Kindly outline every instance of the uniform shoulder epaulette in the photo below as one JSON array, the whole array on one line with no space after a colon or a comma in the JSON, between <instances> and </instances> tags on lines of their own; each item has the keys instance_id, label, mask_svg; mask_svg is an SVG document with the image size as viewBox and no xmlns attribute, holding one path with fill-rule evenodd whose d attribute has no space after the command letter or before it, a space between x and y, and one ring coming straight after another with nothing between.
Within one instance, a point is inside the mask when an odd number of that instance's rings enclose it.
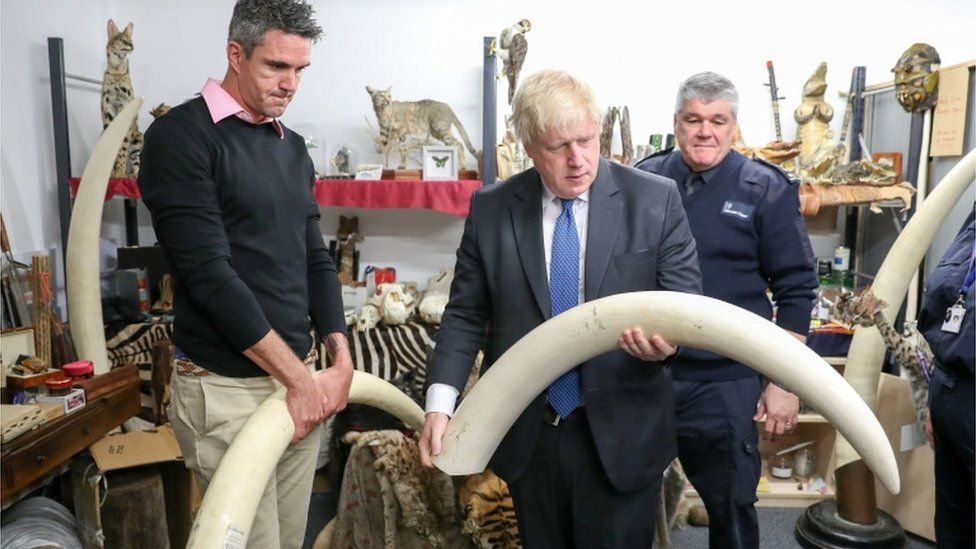
<instances>
[{"instance_id":1,"label":"uniform shoulder epaulette","mask_svg":"<svg viewBox=\"0 0 976 549\"><path fill-rule=\"evenodd\" d=\"M797 184L800 182L794 178L780 166L758 156L750 160L757 162L766 167L770 168L784 179L790 184Z\"/></svg>"}]
</instances>

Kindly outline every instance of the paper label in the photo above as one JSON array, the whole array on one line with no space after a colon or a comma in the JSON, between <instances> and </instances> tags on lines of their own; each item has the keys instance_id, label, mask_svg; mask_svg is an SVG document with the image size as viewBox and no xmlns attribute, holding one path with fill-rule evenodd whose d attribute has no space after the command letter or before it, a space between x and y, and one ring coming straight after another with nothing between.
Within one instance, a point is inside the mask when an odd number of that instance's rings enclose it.
<instances>
[{"instance_id":1,"label":"paper label","mask_svg":"<svg viewBox=\"0 0 976 549\"><path fill-rule=\"evenodd\" d=\"M905 452L921 446L928 443L926 437L923 431L917 423L911 423L902 425L901 430L900 451Z\"/></svg>"},{"instance_id":2,"label":"paper label","mask_svg":"<svg viewBox=\"0 0 976 549\"><path fill-rule=\"evenodd\" d=\"M244 549L246 542L246 532L232 524L227 527L221 547L223 549Z\"/></svg>"}]
</instances>

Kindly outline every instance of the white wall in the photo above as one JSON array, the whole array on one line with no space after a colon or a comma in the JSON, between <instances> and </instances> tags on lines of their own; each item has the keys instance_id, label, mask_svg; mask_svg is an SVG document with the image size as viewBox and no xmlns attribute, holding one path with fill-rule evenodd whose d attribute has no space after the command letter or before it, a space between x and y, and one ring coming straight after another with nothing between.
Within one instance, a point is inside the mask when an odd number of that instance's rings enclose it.
<instances>
[{"instance_id":1,"label":"white wall","mask_svg":"<svg viewBox=\"0 0 976 549\"><path fill-rule=\"evenodd\" d=\"M544 2L421 0L313 1L326 36L313 50L313 63L284 119L286 124L316 133L326 141L315 157L317 165L338 142L353 144L364 161L376 158L365 121L376 124L364 85L393 88L395 99L437 98L453 106L476 146L481 149L481 40L524 17L532 21L525 75L548 66L567 69L591 83L603 105L629 105L635 140L643 143L649 133L667 133L671 125L675 87L694 71L715 70L729 76L741 89L740 126L748 143L763 144L774 136L764 61L773 59L782 93L783 133L791 137L796 129L792 117L802 85L820 61L828 61L828 97L835 105L834 128L839 128L843 105L836 92L848 89L852 66L866 65L868 84L890 80L889 70L906 46L919 41L935 45L946 65L973 58L976 7L971 0L895 1L770 1L732 3L708 0L693 3L633 2L621 0ZM224 44L232 0L4 0L0 13L0 182L3 212L15 252L24 253L59 246L46 36L64 37L67 72L99 78L104 68L105 25L110 16L121 26L133 21L135 50L130 59L135 91L146 99L139 121L143 129L152 121L147 111L160 102L177 103L197 93L207 76L221 77L225 71ZM334 235L338 213L359 214L366 241L361 246L363 263L395 264L402 278L423 281L440 266L451 265L463 222L443 214L421 211L370 211L323 208L323 234ZM101 129L98 86L71 82L67 91L73 173L80 174ZM121 202L107 203L103 238L122 244ZM140 209L141 239L144 244L154 241L145 210ZM819 244L818 255L828 254L832 241ZM506 97L504 80L499 85L499 98Z\"/></svg>"}]
</instances>

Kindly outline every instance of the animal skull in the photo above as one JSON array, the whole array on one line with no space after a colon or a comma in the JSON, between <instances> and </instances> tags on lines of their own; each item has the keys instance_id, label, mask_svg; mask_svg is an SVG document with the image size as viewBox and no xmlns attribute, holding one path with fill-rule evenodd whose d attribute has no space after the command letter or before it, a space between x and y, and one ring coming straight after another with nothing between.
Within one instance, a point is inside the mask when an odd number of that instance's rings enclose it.
<instances>
[{"instance_id":1,"label":"animal skull","mask_svg":"<svg viewBox=\"0 0 976 549\"><path fill-rule=\"evenodd\" d=\"M428 281L427 288L418 308L421 319L425 322L433 324L439 324L448 301L450 289L454 274L453 269L445 268L440 270L438 274L431 277Z\"/></svg>"},{"instance_id":2,"label":"animal skull","mask_svg":"<svg viewBox=\"0 0 976 549\"><path fill-rule=\"evenodd\" d=\"M415 306L415 299L412 293L408 292L403 283L385 283L379 285L377 289L379 295L371 297L370 301L377 306L383 322L388 325L398 325L406 322Z\"/></svg>"},{"instance_id":3,"label":"animal skull","mask_svg":"<svg viewBox=\"0 0 976 549\"><path fill-rule=\"evenodd\" d=\"M356 331L363 332L373 329L379 322L381 317L378 307L371 303L366 303L361 309L356 321Z\"/></svg>"}]
</instances>

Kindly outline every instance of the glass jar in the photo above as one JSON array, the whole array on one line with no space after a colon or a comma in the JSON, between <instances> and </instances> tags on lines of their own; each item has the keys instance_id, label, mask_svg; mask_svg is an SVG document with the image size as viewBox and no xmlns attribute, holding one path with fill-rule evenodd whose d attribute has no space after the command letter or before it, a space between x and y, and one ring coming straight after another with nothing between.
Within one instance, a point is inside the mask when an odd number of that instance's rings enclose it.
<instances>
[{"instance_id":1,"label":"glass jar","mask_svg":"<svg viewBox=\"0 0 976 549\"><path fill-rule=\"evenodd\" d=\"M798 476L804 478L810 478L814 473L816 462L816 457L813 447L804 447L795 451L794 462L794 473Z\"/></svg>"},{"instance_id":2,"label":"glass jar","mask_svg":"<svg viewBox=\"0 0 976 549\"><path fill-rule=\"evenodd\" d=\"M788 479L792 477L793 471L793 457L792 453L785 453L787 454L774 455L769 458L770 472L771 476L782 479Z\"/></svg>"}]
</instances>

